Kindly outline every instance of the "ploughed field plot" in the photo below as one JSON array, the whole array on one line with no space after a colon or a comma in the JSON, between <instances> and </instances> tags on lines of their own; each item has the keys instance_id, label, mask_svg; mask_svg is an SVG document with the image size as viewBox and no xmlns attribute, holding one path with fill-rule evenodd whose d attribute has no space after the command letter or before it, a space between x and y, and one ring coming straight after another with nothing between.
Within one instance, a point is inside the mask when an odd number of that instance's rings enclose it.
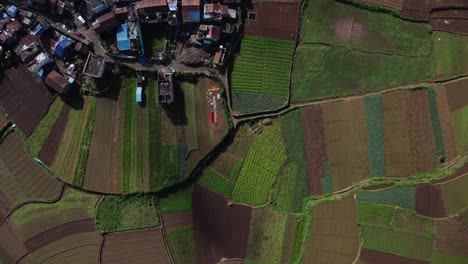
<instances>
[{"instance_id":1,"label":"ploughed field plot","mask_svg":"<svg viewBox=\"0 0 468 264\"><path fill-rule=\"evenodd\" d=\"M292 101L303 101L328 97L350 95L385 87L394 86L408 82L432 78L431 54L432 50L432 40L429 26L419 23L405 21L384 12L373 12L335 1L310 1L306 7L302 17L301 44L298 48L294 69L292 93Z\"/></svg>"},{"instance_id":2,"label":"ploughed field plot","mask_svg":"<svg viewBox=\"0 0 468 264\"><path fill-rule=\"evenodd\" d=\"M348 197L348 199L326 203L312 208L312 217L309 224L310 228L308 241L305 247L305 252L303 258L303 263L352 263L358 254L359 242L359 229L356 220L356 208L354 199Z\"/></svg>"},{"instance_id":3,"label":"ploughed field plot","mask_svg":"<svg viewBox=\"0 0 468 264\"><path fill-rule=\"evenodd\" d=\"M25 143L19 134L15 132L9 132L1 139L0 146L0 220L5 217L17 206L26 202L33 201L51 201L59 197L62 188L62 184L47 173L31 156L27 150Z\"/></svg>"},{"instance_id":4,"label":"ploughed field plot","mask_svg":"<svg viewBox=\"0 0 468 264\"><path fill-rule=\"evenodd\" d=\"M220 86L213 80L204 78L192 83L182 81L175 84L176 105L162 108L158 102L156 77L149 75L143 89L143 103L137 103L135 98L137 83L133 76L125 75L123 79L115 82L109 92L102 98L87 98L82 102L76 102L77 106L71 107L67 123L60 141L68 144L61 144L50 168L53 174L68 183L92 191L108 193L131 193L156 191L183 180L197 164L202 159L216 146L227 133L228 121L224 112Z\"/></svg>"},{"instance_id":5,"label":"ploughed field plot","mask_svg":"<svg viewBox=\"0 0 468 264\"><path fill-rule=\"evenodd\" d=\"M116 264L120 263L124 264L129 263L171 263L165 247L161 230L158 226L154 228L148 228L130 231L110 233L104 236L104 242L101 255L101 260L103 264L111 263Z\"/></svg>"},{"instance_id":6,"label":"ploughed field plot","mask_svg":"<svg viewBox=\"0 0 468 264\"><path fill-rule=\"evenodd\" d=\"M289 91L290 76L293 56L295 45L294 41L279 40L268 38L246 36L242 41L240 54L236 59L233 66L231 82L233 107L235 112L244 113L273 110L282 106L287 102L287 98Z\"/></svg>"}]
</instances>

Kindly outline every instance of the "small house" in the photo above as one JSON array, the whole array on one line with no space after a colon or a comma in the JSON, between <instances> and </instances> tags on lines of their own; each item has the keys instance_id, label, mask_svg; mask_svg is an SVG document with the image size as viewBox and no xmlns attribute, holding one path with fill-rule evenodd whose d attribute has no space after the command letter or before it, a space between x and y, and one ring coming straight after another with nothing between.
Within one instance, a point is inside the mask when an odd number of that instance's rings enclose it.
<instances>
[{"instance_id":1,"label":"small house","mask_svg":"<svg viewBox=\"0 0 468 264\"><path fill-rule=\"evenodd\" d=\"M141 0L143 1L138 1L134 4L137 8L138 14L141 16L143 20L148 21L160 22L164 22L168 21L169 17L169 11L170 13L169 7L166 1L167 0Z\"/></svg>"},{"instance_id":2,"label":"small house","mask_svg":"<svg viewBox=\"0 0 468 264\"><path fill-rule=\"evenodd\" d=\"M161 73L159 74L158 83L158 100L160 105L164 106L168 106L173 104L174 102L174 94L173 77L173 73Z\"/></svg>"},{"instance_id":3,"label":"small house","mask_svg":"<svg viewBox=\"0 0 468 264\"><path fill-rule=\"evenodd\" d=\"M138 86L136 90L136 102L138 103L142 103L142 89L143 91L142 87Z\"/></svg>"},{"instance_id":4,"label":"small house","mask_svg":"<svg viewBox=\"0 0 468 264\"><path fill-rule=\"evenodd\" d=\"M95 33L101 34L109 30L114 28L118 25L118 21L112 11L110 11L102 15L95 20L96 21L92 23L92 28L97 32Z\"/></svg>"},{"instance_id":5,"label":"small house","mask_svg":"<svg viewBox=\"0 0 468 264\"><path fill-rule=\"evenodd\" d=\"M119 20L127 20L128 18L128 9L125 5L125 7L115 8L114 11L115 17Z\"/></svg>"},{"instance_id":6,"label":"small house","mask_svg":"<svg viewBox=\"0 0 468 264\"><path fill-rule=\"evenodd\" d=\"M138 52L139 54L143 54L143 45L141 29L140 25L138 21L130 21L130 20L125 23L120 25L117 29L116 38L117 36L117 44L119 51L124 52L132 51L134 52Z\"/></svg>"},{"instance_id":7,"label":"small house","mask_svg":"<svg viewBox=\"0 0 468 264\"><path fill-rule=\"evenodd\" d=\"M14 16L15 18L19 10L18 9L16 6L13 5L9 7L6 11L6 12L8 15L9 16L14 18Z\"/></svg>"},{"instance_id":8,"label":"small house","mask_svg":"<svg viewBox=\"0 0 468 264\"><path fill-rule=\"evenodd\" d=\"M105 58L95 54L89 53L87 60L83 69L83 73L86 75L91 76L97 78L101 78L103 75L105 68Z\"/></svg>"},{"instance_id":9,"label":"small house","mask_svg":"<svg viewBox=\"0 0 468 264\"><path fill-rule=\"evenodd\" d=\"M70 87L70 83L67 78L66 78L57 72L58 71L53 70L48 74L46 78L45 83L59 94L63 94L67 92L68 88Z\"/></svg>"},{"instance_id":10,"label":"small house","mask_svg":"<svg viewBox=\"0 0 468 264\"><path fill-rule=\"evenodd\" d=\"M203 19L206 21L222 21L223 17L228 15L228 7L225 5L223 5L215 3L204 4L204 10Z\"/></svg>"},{"instance_id":11,"label":"small house","mask_svg":"<svg viewBox=\"0 0 468 264\"><path fill-rule=\"evenodd\" d=\"M71 56L73 52L73 43L70 38L64 37L57 41L57 42L54 49L54 52L57 57L63 60L68 60Z\"/></svg>"}]
</instances>

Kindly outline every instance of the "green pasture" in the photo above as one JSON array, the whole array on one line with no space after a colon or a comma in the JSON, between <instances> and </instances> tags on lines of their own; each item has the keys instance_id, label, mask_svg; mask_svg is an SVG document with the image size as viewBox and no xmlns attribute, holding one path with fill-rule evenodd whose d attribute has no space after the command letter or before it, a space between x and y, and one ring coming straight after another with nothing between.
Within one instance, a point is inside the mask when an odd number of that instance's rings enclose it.
<instances>
[{"instance_id":1,"label":"green pasture","mask_svg":"<svg viewBox=\"0 0 468 264\"><path fill-rule=\"evenodd\" d=\"M358 223L361 224L374 225L389 226L392 221L394 215L395 207L393 206L363 202L357 202L357 211Z\"/></svg>"},{"instance_id":2,"label":"green pasture","mask_svg":"<svg viewBox=\"0 0 468 264\"><path fill-rule=\"evenodd\" d=\"M437 31L433 33L435 69L435 77L438 79L446 79L456 77L461 75L468 74L468 36L464 36L445 32L439 32Z\"/></svg>"},{"instance_id":3,"label":"green pasture","mask_svg":"<svg viewBox=\"0 0 468 264\"><path fill-rule=\"evenodd\" d=\"M161 213L168 213L172 212L190 210L192 207L192 197L193 185L189 186L181 187L175 191L167 194L162 195L159 199L159 205Z\"/></svg>"},{"instance_id":4,"label":"green pasture","mask_svg":"<svg viewBox=\"0 0 468 264\"><path fill-rule=\"evenodd\" d=\"M464 264L468 263L468 256L457 255L449 253L439 250L434 250L432 255L432 259L431 263L434 264Z\"/></svg>"},{"instance_id":5,"label":"green pasture","mask_svg":"<svg viewBox=\"0 0 468 264\"><path fill-rule=\"evenodd\" d=\"M468 207L468 193L466 190L466 186L468 186L468 175L467 175L456 178L455 180L449 181L441 185L443 201L448 214L452 215L459 212Z\"/></svg>"},{"instance_id":6,"label":"green pasture","mask_svg":"<svg viewBox=\"0 0 468 264\"><path fill-rule=\"evenodd\" d=\"M174 263L179 264L189 264L196 263L195 248L195 244L194 231L192 227L184 227L165 231L171 253L174 260Z\"/></svg>"},{"instance_id":7,"label":"green pasture","mask_svg":"<svg viewBox=\"0 0 468 264\"><path fill-rule=\"evenodd\" d=\"M200 182L202 185L215 192L226 197L229 197L234 187L234 183L227 179L221 175L220 175L211 169L208 168L204 170L200 180Z\"/></svg>"},{"instance_id":8,"label":"green pasture","mask_svg":"<svg viewBox=\"0 0 468 264\"><path fill-rule=\"evenodd\" d=\"M462 154L468 151L468 105L458 109L451 113L451 123L454 133L457 152L460 154Z\"/></svg>"}]
</instances>

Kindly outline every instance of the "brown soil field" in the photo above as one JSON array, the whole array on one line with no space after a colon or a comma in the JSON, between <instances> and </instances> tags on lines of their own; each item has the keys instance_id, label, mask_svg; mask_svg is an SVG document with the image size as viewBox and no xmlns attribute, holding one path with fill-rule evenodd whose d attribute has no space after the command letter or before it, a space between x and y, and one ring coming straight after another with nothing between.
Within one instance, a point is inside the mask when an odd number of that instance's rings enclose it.
<instances>
[{"instance_id":1,"label":"brown soil field","mask_svg":"<svg viewBox=\"0 0 468 264\"><path fill-rule=\"evenodd\" d=\"M56 241L45 246L31 253L38 263L62 263L73 264L94 263L98 263L99 259L99 254L101 242L101 236L96 232L84 232L77 234L71 235Z\"/></svg>"},{"instance_id":2,"label":"brown soil field","mask_svg":"<svg viewBox=\"0 0 468 264\"><path fill-rule=\"evenodd\" d=\"M405 0L403 4L402 13L401 11L400 17L411 20L422 21L427 21L429 18L432 6L432 0Z\"/></svg>"},{"instance_id":3,"label":"brown soil field","mask_svg":"<svg viewBox=\"0 0 468 264\"><path fill-rule=\"evenodd\" d=\"M51 229L46 230L43 232L25 241L25 245L28 250L32 252L49 244L53 242L72 235L84 232L92 232L96 231L93 219L85 219L81 220L69 222Z\"/></svg>"},{"instance_id":4,"label":"brown soil field","mask_svg":"<svg viewBox=\"0 0 468 264\"><path fill-rule=\"evenodd\" d=\"M433 170L438 164L438 158L436 157L434 136L433 136L426 90L418 90L414 91L398 91L382 95L383 107L384 140L385 156L385 173L386 177L406 177L417 172L428 172Z\"/></svg>"},{"instance_id":5,"label":"brown soil field","mask_svg":"<svg viewBox=\"0 0 468 264\"><path fill-rule=\"evenodd\" d=\"M1 110L0 113L0 131L2 131L8 123L9 122L7 117Z\"/></svg>"},{"instance_id":6,"label":"brown soil field","mask_svg":"<svg viewBox=\"0 0 468 264\"><path fill-rule=\"evenodd\" d=\"M3 194L0 190L0 221L3 221L6 216L14 209L14 205L11 202L6 196L7 195Z\"/></svg>"},{"instance_id":7,"label":"brown soil field","mask_svg":"<svg viewBox=\"0 0 468 264\"><path fill-rule=\"evenodd\" d=\"M403 4L404 0L360 0L363 2L371 3L377 5L393 9L400 11L403 9Z\"/></svg>"},{"instance_id":8,"label":"brown soil field","mask_svg":"<svg viewBox=\"0 0 468 264\"><path fill-rule=\"evenodd\" d=\"M335 264L344 263L348 264L353 262L358 255L359 241L359 229L356 218L356 206L353 197L347 199L328 203L320 205L312 209L312 213L311 228L309 237L309 241L304 258L304 263L333 263Z\"/></svg>"},{"instance_id":9,"label":"brown soil field","mask_svg":"<svg viewBox=\"0 0 468 264\"><path fill-rule=\"evenodd\" d=\"M464 9L462 8L468 9L468 2L465 0L432 0L432 10L439 9L455 8ZM407 1L409 0L405 0Z\"/></svg>"},{"instance_id":10,"label":"brown soil field","mask_svg":"<svg viewBox=\"0 0 468 264\"><path fill-rule=\"evenodd\" d=\"M395 184L391 183L386 183L388 184L382 184L371 186L364 187L363 190L370 191L376 190L380 190L388 188L393 186Z\"/></svg>"},{"instance_id":11,"label":"brown soil field","mask_svg":"<svg viewBox=\"0 0 468 264\"><path fill-rule=\"evenodd\" d=\"M227 199L199 185L194 188L192 199L193 209L193 216L195 236L195 244L197 260L198 263L217 263L223 258L238 258L245 259L247 251L247 247L249 230L249 225L251 217L252 209L249 207L241 205L229 205Z\"/></svg>"},{"instance_id":12,"label":"brown soil field","mask_svg":"<svg viewBox=\"0 0 468 264\"><path fill-rule=\"evenodd\" d=\"M193 211L190 210L186 211L182 211L170 213L166 213L162 215L162 218L164 223L164 227L166 230L184 227L188 226L192 226L192 212Z\"/></svg>"},{"instance_id":13,"label":"brown soil field","mask_svg":"<svg viewBox=\"0 0 468 264\"><path fill-rule=\"evenodd\" d=\"M468 105L468 78L464 78L462 79L445 83L444 86L446 91L449 108L450 112L453 112L467 105Z\"/></svg>"},{"instance_id":14,"label":"brown soil field","mask_svg":"<svg viewBox=\"0 0 468 264\"><path fill-rule=\"evenodd\" d=\"M7 263L15 263L28 253L28 252L22 241L18 236L14 230L10 222L6 221L0 225L0 262L3 258Z\"/></svg>"},{"instance_id":15,"label":"brown soil field","mask_svg":"<svg viewBox=\"0 0 468 264\"><path fill-rule=\"evenodd\" d=\"M4 110L18 127L27 135L31 134L34 129L48 111L49 107L53 101L55 97L48 89L40 78L35 74L29 71L24 65L20 63L16 66L5 70L1 79L0 77L0 108Z\"/></svg>"},{"instance_id":16,"label":"brown soil field","mask_svg":"<svg viewBox=\"0 0 468 264\"><path fill-rule=\"evenodd\" d=\"M84 180L83 188L89 190L108 193L121 193L121 146L122 129L123 107L123 96L119 96L120 89L113 89L111 94L107 97L99 98L97 102L95 120L91 142L89 156L86 168L86 173Z\"/></svg>"},{"instance_id":17,"label":"brown soil field","mask_svg":"<svg viewBox=\"0 0 468 264\"><path fill-rule=\"evenodd\" d=\"M171 263L163 241L162 233L159 227L148 228L130 231L111 233L104 236L104 243L101 255L101 263L105 264L109 263L114 264L141 263L139 264L150 263L156 263L160 264Z\"/></svg>"},{"instance_id":18,"label":"brown soil field","mask_svg":"<svg viewBox=\"0 0 468 264\"><path fill-rule=\"evenodd\" d=\"M246 35L285 40L297 40L297 35L301 11L301 7L300 3L290 3L268 2L255 4L247 8L248 12L252 12L256 13L256 21L245 20L245 31Z\"/></svg>"},{"instance_id":19,"label":"brown soil field","mask_svg":"<svg viewBox=\"0 0 468 264\"><path fill-rule=\"evenodd\" d=\"M138 157L142 162L142 175L137 175L136 184L139 190L149 191L150 184L149 181L149 152L148 147L149 143L148 130L148 112L144 110L143 106L138 106L137 109L137 153Z\"/></svg>"},{"instance_id":20,"label":"brown soil field","mask_svg":"<svg viewBox=\"0 0 468 264\"><path fill-rule=\"evenodd\" d=\"M38 155L39 159L43 162L49 167L52 163L56 154L64 132L67 122L69 114L70 107L65 103L61 110L61 112L54 125L51 131L43 145Z\"/></svg>"},{"instance_id":21,"label":"brown soil field","mask_svg":"<svg viewBox=\"0 0 468 264\"><path fill-rule=\"evenodd\" d=\"M357 99L351 99L323 104L322 107L328 159L331 169L331 174L333 187L333 191L342 190L366 178L370 177L370 163L368 159L366 119L364 97Z\"/></svg>"},{"instance_id":22,"label":"brown soil field","mask_svg":"<svg viewBox=\"0 0 468 264\"><path fill-rule=\"evenodd\" d=\"M321 182L321 180L325 175L325 163L327 160L327 150L324 125L323 124L322 109L320 105L311 105L301 109L303 128L304 142L305 150L305 154L307 169L307 173L309 181L309 193L312 195L319 195L323 193Z\"/></svg>"},{"instance_id":23,"label":"brown soil field","mask_svg":"<svg viewBox=\"0 0 468 264\"><path fill-rule=\"evenodd\" d=\"M419 214L425 216L436 218L446 217L447 215L443 201L440 185L434 185L425 183L427 184L420 184L416 185L415 204L415 211Z\"/></svg>"},{"instance_id":24,"label":"brown soil field","mask_svg":"<svg viewBox=\"0 0 468 264\"><path fill-rule=\"evenodd\" d=\"M457 255L468 255L468 231L466 226L462 222L460 217L453 218L442 220L436 220L436 226L435 245L438 249Z\"/></svg>"},{"instance_id":25,"label":"brown soil field","mask_svg":"<svg viewBox=\"0 0 468 264\"><path fill-rule=\"evenodd\" d=\"M0 166L3 166L7 170L10 177L15 180L22 192L31 200L51 200L55 198L59 195L62 186L60 182L53 178L37 163L33 160L26 148L25 143L19 134L12 132L11 131L3 140L0 145Z\"/></svg>"},{"instance_id":26,"label":"brown soil field","mask_svg":"<svg viewBox=\"0 0 468 264\"><path fill-rule=\"evenodd\" d=\"M468 173L468 164L467 162L464 166L459 169L454 173L447 177L440 179L436 180L432 180L431 183L432 184L437 184L444 183L457 178L464 175Z\"/></svg>"},{"instance_id":27,"label":"brown soil field","mask_svg":"<svg viewBox=\"0 0 468 264\"><path fill-rule=\"evenodd\" d=\"M85 223L89 220L91 216L86 208L71 208L69 209L49 211L39 217L20 226L15 226L15 230L18 234L24 241L29 240L40 235L44 232L49 232L46 230L60 230L61 226L65 226L69 223L74 222Z\"/></svg>"},{"instance_id":28,"label":"brown soil field","mask_svg":"<svg viewBox=\"0 0 468 264\"><path fill-rule=\"evenodd\" d=\"M281 263L288 263L292 262L290 260L293 247L295 229L297 221L295 220L297 220L296 216L290 215L289 215L287 220L282 248Z\"/></svg>"},{"instance_id":29,"label":"brown soil field","mask_svg":"<svg viewBox=\"0 0 468 264\"><path fill-rule=\"evenodd\" d=\"M430 20L430 24L433 30L444 31L450 32L455 34L468 35L468 10L442 10L440 11L436 11L431 13Z\"/></svg>"},{"instance_id":30,"label":"brown soil field","mask_svg":"<svg viewBox=\"0 0 468 264\"><path fill-rule=\"evenodd\" d=\"M457 155L454 133L450 122L451 118L449 107L446 90L443 86L436 86L435 93L436 91L436 98L439 116L441 126L443 135L446 152L447 161L452 161Z\"/></svg>"},{"instance_id":31,"label":"brown soil field","mask_svg":"<svg viewBox=\"0 0 468 264\"><path fill-rule=\"evenodd\" d=\"M362 248L360 254L360 258L359 260L367 264L429 264L429 262L403 257L396 255L383 252L364 248Z\"/></svg>"}]
</instances>

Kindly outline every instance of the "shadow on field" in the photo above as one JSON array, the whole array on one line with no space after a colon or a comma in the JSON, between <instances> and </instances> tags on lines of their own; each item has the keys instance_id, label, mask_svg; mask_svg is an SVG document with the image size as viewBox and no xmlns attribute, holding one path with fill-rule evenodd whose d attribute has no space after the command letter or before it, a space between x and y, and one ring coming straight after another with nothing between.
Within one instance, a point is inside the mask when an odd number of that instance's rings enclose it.
<instances>
[{"instance_id":1,"label":"shadow on field","mask_svg":"<svg viewBox=\"0 0 468 264\"><path fill-rule=\"evenodd\" d=\"M185 125L188 123L185 109L185 104L184 95L183 91L178 82L174 82L174 93L175 101L174 105L167 107L163 108L167 115L170 119L172 124L176 126L180 126Z\"/></svg>"}]
</instances>

